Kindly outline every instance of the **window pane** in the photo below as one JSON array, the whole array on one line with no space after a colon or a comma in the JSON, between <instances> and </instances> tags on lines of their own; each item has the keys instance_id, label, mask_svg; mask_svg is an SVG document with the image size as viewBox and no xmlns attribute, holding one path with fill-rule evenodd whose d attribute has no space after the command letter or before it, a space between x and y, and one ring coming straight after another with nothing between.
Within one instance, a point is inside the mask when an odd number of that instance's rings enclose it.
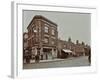
<instances>
[{"instance_id":1,"label":"window pane","mask_svg":"<svg viewBox=\"0 0 100 80\"><path fill-rule=\"evenodd\" d=\"M55 30L53 28L52 30L52 35L54 35L55 34Z\"/></svg>"},{"instance_id":2,"label":"window pane","mask_svg":"<svg viewBox=\"0 0 100 80\"><path fill-rule=\"evenodd\" d=\"M48 33L49 31L49 29L46 25L45 27L45 32Z\"/></svg>"},{"instance_id":3,"label":"window pane","mask_svg":"<svg viewBox=\"0 0 100 80\"><path fill-rule=\"evenodd\" d=\"M44 38L44 42L46 43L50 42L48 40L48 38Z\"/></svg>"},{"instance_id":4,"label":"window pane","mask_svg":"<svg viewBox=\"0 0 100 80\"><path fill-rule=\"evenodd\" d=\"M53 40L52 42L53 46L55 43Z\"/></svg>"}]
</instances>

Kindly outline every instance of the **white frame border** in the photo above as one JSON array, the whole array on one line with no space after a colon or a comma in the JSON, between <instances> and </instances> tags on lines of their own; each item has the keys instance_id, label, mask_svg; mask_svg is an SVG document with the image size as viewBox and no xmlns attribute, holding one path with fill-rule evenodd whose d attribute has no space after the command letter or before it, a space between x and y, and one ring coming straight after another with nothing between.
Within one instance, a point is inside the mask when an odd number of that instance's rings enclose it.
<instances>
[{"instance_id":1,"label":"white frame border","mask_svg":"<svg viewBox=\"0 0 100 80\"><path fill-rule=\"evenodd\" d=\"M97 69L96 67L97 63L96 58L97 57L96 50L97 50L95 46L96 46L95 41L96 43L96 39L95 37L97 29L96 26L96 8L79 7L63 6L43 5L29 4L14 2L12 2L12 55L11 53L12 63L11 61L12 65L11 65L12 67L11 76L15 78L18 77L39 77L37 76L42 77L48 76L63 75L77 73L90 73L98 71L95 69ZM60 68L44 69L23 70L22 57L22 55L21 54L23 49L22 48L22 11L23 9L30 10L35 10L52 11L69 12L73 12L86 13L90 13L91 15L91 52L96 54L92 54L92 58L91 56L92 61L91 66L81 67L74 67L68 68L70 67L64 68Z\"/></svg>"}]
</instances>

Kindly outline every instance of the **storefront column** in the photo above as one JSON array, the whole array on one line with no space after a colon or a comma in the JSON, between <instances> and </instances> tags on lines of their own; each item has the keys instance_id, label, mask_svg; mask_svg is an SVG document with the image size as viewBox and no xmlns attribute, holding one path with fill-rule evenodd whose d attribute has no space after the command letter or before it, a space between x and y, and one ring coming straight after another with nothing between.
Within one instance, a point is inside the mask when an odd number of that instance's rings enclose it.
<instances>
[{"instance_id":1,"label":"storefront column","mask_svg":"<svg viewBox=\"0 0 100 80\"><path fill-rule=\"evenodd\" d=\"M61 58L62 54L61 53L61 49L59 49L59 56L57 56Z\"/></svg>"},{"instance_id":2,"label":"storefront column","mask_svg":"<svg viewBox=\"0 0 100 80\"><path fill-rule=\"evenodd\" d=\"M37 55L37 48L35 48L35 55Z\"/></svg>"},{"instance_id":3,"label":"storefront column","mask_svg":"<svg viewBox=\"0 0 100 80\"><path fill-rule=\"evenodd\" d=\"M58 52L56 48L55 54L55 58L57 58L57 54Z\"/></svg>"},{"instance_id":4,"label":"storefront column","mask_svg":"<svg viewBox=\"0 0 100 80\"><path fill-rule=\"evenodd\" d=\"M83 56L85 56L85 50L83 50Z\"/></svg>"},{"instance_id":5,"label":"storefront column","mask_svg":"<svg viewBox=\"0 0 100 80\"><path fill-rule=\"evenodd\" d=\"M33 46L32 48L32 56L31 56L33 60L35 54L35 50Z\"/></svg>"},{"instance_id":6,"label":"storefront column","mask_svg":"<svg viewBox=\"0 0 100 80\"><path fill-rule=\"evenodd\" d=\"M32 47L32 55L34 55L35 54L34 47Z\"/></svg>"},{"instance_id":7,"label":"storefront column","mask_svg":"<svg viewBox=\"0 0 100 80\"><path fill-rule=\"evenodd\" d=\"M43 48L41 48L40 53L41 56L40 59L43 60Z\"/></svg>"},{"instance_id":8,"label":"storefront column","mask_svg":"<svg viewBox=\"0 0 100 80\"><path fill-rule=\"evenodd\" d=\"M55 55L54 50L54 49L52 47L52 59L54 59L54 53Z\"/></svg>"}]
</instances>

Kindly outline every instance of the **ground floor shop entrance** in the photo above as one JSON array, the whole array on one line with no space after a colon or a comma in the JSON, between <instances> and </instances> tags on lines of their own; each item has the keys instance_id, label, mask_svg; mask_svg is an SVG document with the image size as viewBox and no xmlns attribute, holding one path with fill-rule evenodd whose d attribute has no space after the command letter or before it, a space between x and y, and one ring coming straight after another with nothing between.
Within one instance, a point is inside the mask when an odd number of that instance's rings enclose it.
<instances>
[{"instance_id":1,"label":"ground floor shop entrance","mask_svg":"<svg viewBox=\"0 0 100 80\"><path fill-rule=\"evenodd\" d=\"M48 47L35 48L36 47L32 48L32 53L34 56L39 55L39 59L42 60L52 59L57 58L57 49L56 48Z\"/></svg>"},{"instance_id":2,"label":"ground floor shop entrance","mask_svg":"<svg viewBox=\"0 0 100 80\"><path fill-rule=\"evenodd\" d=\"M52 57L52 49L47 48L43 48L43 59L52 59L53 55Z\"/></svg>"}]
</instances>

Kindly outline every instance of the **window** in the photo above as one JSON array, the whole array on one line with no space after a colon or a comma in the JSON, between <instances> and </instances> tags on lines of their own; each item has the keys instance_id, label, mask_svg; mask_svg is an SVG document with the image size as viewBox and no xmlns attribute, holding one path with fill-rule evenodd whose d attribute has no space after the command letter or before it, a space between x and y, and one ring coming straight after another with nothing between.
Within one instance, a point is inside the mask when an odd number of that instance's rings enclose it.
<instances>
[{"instance_id":1,"label":"window","mask_svg":"<svg viewBox=\"0 0 100 80\"><path fill-rule=\"evenodd\" d=\"M44 29L47 34L49 32L49 28L46 26L45 25L45 29Z\"/></svg>"},{"instance_id":2,"label":"window","mask_svg":"<svg viewBox=\"0 0 100 80\"><path fill-rule=\"evenodd\" d=\"M32 29L30 29L31 33L32 36Z\"/></svg>"},{"instance_id":3,"label":"window","mask_svg":"<svg viewBox=\"0 0 100 80\"><path fill-rule=\"evenodd\" d=\"M34 33L37 33L36 27L34 27L33 30Z\"/></svg>"},{"instance_id":4,"label":"window","mask_svg":"<svg viewBox=\"0 0 100 80\"><path fill-rule=\"evenodd\" d=\"M32 23L32 27L36 26L34 24L34 23Z\"/></svg>"},{"instance_id":5,"label":"window","mask_svg":"<svg viewBox=\"0 0 100 80\"><path fill-rule=\"evenodd\" d=\"M56 39L56 37L55 36L51 36L52 39Z\"/></svg>"},{"instance_id":6,"label":"window","mask_svg":"<svg viewBox=\"0 0 100 80\"><path fill-rule=\"evenodd\" d=\"M64 46L65 47L66 47L65 43Z\"/></svg>"},{"instance_id":7,"label":"window","mask_svg":"<svg viewBox=\"0 0 100 80\"><path fill-rule=\"evenodd\" d=\"M48 43L49 41L49 39L48 38L44 38L44 43Z\"/></svg>"},{"instance_id":8,"label":"window","mask_svg":"<svg viewBox=\"0 0 100 80\"><path fill-rule=\"evenodd\" d=\"M55 31L56 30L52 29L52 35L55 35Z\"/></svg>"},{"instance_id":9,"label":"window","mask_svg":"<svg viewBox=\"0 0 100 80\"><path fill-rule=\"evenodd\" d=\"M53 46L55 43L53 40L52 42Z\"/></svg>"}]
</instances>

